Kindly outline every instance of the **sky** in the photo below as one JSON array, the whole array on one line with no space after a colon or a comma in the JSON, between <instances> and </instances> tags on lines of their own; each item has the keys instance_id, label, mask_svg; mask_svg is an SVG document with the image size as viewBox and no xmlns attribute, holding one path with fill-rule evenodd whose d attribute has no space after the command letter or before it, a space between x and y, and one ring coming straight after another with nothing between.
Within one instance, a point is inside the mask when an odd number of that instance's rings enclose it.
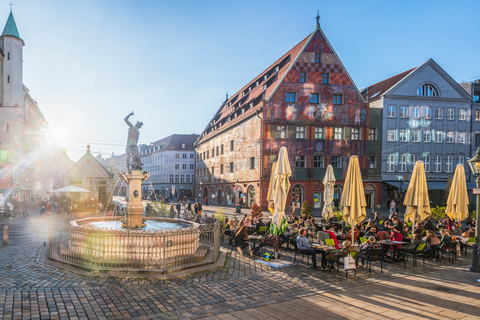
<instances>
[{"instance_id":1,"label":"sky","mask_svg":"<svg viewBox=\"0 0 480 320\"><path fill-rule=\"evenodd\" d=\"M200 134L225 99L227 91L231 96L314 30L318 9L322 29L359 89L419 65L431 57L458 82L480 79L479 53L480 42L475 34L480 8L480 1L407 0L351 1L284 1L280 0L248 1L79 0L75 1L47 0L13 0L13 12L20 36L25 42L24 53L23 80L45 116L56 137L74 162L81 157L89 144L94 154L101 152L103 157L124 154L127 132L123 118L134 110L131 122L142 121L144 125L140 131L140 143L148 144L173 134ZM0 15L7 22L10 1L0 1Z\"/></svg>"}]
</instances>

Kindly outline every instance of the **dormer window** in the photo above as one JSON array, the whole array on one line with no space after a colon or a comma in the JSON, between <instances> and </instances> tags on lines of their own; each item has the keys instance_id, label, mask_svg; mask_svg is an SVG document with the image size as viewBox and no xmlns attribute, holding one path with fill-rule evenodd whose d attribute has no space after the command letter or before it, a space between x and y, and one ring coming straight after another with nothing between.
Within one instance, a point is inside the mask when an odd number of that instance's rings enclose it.
<instances>
[{"instance_id":1,"label":"dormer window","mask_svg":"<svg viewBox=\"0 0 480 320\"><path fill-rule=\"evenodd\" d=\"M268 77L266 76L268 75L264 75L264 80L266 81Z\"/></svg>"},{"instance_id":2,"label":"dormer window","mask_svg":"<svg viewBox=\"0 0 480 320\"><path fill-rule=\"evenodd\" d=\"M256 87L258 87L259 83L259 81L256 81Z\"/></svg>"},{"instance_id":3,"label":"dormer window","mask_svg":"<svg viewBox=\"0 0 480 320\"><path fill-rule=\"evenodd\" d=\"M422 84L418 89L417 94L423 96L439 96L437 88L430 84Z\"/></svg>"},{"instance_id":4,"label":"dormer window","mask_svg":"<svg viewBox=\"0 0 480 320\"><path fill-rule=\"evenodd\" d=\"M253 107L253 103L249 103L251 104L249 106L251 110Z\"/></svg>"},{"instance_id":5,"label":"dormer window","mask_svg":"<svg viewBox=\"0 0 480 320\"><path fill-rule=\"evenodd\" d=\"M242 92L242 97L246 96L245 95L245 92Z\"/></svg>"},{"instance_id":6,"label":"dormer window","mask_svg":"<svg viewBox=\"0 0 480 320\"><path fill-rule=\"evenodd\" d=\"M248 91L251 92L251 87L249 87Z\"/></svg>"},{"instance_id":7,"label":"dormer window","mask_svg":"<svg viewBox=\"0 0 480 320\"><path fill-rule=\"evenodd\" d=\"M244 114L245 110L246 109L242 109L241 113Z\"/></svg>"},{"instance_id":8,"label":"dormer window","mask_svg":"<svg viewBox=\"0 0 480 320\"><path fill-rule=\"evenodd\" d=\"M237 114L235 112L234 117L235 118L237 118Z\"/></svg>"},{"instance_id":9,"label":"dormer window","mask_svg":"<svg viewBox=\"0 0 480 320\"><path fill-rule=\"evenodd\" d=\"M266 91L267 87L267 85L263 85L263 91Z\"/></svg>"},{"instance_id":10,"label":"dormer window","mask_svg":"<svg viewBox=\"0 0 480 320\"><path fill-rule=\"evenodd\" d=\"M275 73L276 71L278 74L279 70L279 68L278 65L275 69Z\"/></svg>"}]
</instances>

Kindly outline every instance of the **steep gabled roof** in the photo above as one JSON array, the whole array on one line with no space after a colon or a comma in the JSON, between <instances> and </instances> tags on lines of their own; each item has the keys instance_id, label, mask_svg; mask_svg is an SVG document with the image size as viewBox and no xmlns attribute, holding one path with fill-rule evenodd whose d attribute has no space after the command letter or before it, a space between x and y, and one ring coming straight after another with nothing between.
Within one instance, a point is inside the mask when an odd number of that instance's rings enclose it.
<instances>
[{"instance_id":1,"label":"steep gabled roof","mask_svg":"<svg viewBox=\"0 0 480 320\"><path fill-rule=\"evenodd\" d=\"M2 34L2 36L11 36L21 39L14 19L12 11L10 11L10 13L3 31Z\"/></svg>"},{"instance_id":2,"label":"steep gabled roof","mask_svg":"<svg viewBox=\"0 0 480 320\"><path fill-rule=\"evenodd\" d=\"M158 146L158 150L177 150L192 151L194 150L193 145L198 138L200 136L196 134L173 134L169 136L154 142L150 145L145 147L144 150L154 148ZM185 148L182 148L182 144L185 144Z\"/></svg>"},{"instance_id":3,"label":"steep gabled roof","mask_svg":"<svg viewBox=\"0 0 480 320\"><path fill-rule=\"evenodd\" d=\"M367 87L362 90L362 94L366 99L367 97L369 102L374 101L378 99L386 92L391 88L416 69L417 68L413 68L407 71L406 71L384 80ZM368 90L368 97L367 94L367 88Z\"/></svg>"},{"instance_id":4,"label":"steep gabled roof","mask_svg":"<svg viewBox=\"0 0 480 320\"><path fill-rule=\"evenodd\" d=\"M70 178L107 178L105 179L113 178L113 174L107 169L103 166L99 160L90 153L90 150L87 150L87 152L66 172L65 177Z\"/></svg>"},{"instance_id":5,"label":"steep gabled roof","mask_svg":"<svg viewBox=\"0 0 480 320\"><path fill-rule=\"evenodd\" d=\"M249 117L255 114L261 107L261 102L267 97L271 97L275 89L289 70L291 65L296 59L312 35L312 33L300 42L238 91L223 103L215 115L197 141L199 143Z\"/></svg>"}]
</instances>

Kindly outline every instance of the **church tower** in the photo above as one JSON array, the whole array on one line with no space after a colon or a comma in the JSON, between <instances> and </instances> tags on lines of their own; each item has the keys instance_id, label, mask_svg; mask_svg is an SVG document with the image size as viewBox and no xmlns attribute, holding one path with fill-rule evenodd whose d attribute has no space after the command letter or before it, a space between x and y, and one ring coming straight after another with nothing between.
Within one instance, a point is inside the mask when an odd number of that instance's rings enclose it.
<instances>
[{"instance_id":1,"label":"church tower","mask_svg":"<svg viewBox=\"0 0 480 320\"><path fill-rule=\"evenodd\" d=\"M4 54L2 65L1 80L2 94L0 106L9 107L15 106L19 107L23 107L23 98L24 94L23 85L23 49L24 43L19 34L13 15L11 10L0 38L0 46Z\"/></svg>"}]
</instances>

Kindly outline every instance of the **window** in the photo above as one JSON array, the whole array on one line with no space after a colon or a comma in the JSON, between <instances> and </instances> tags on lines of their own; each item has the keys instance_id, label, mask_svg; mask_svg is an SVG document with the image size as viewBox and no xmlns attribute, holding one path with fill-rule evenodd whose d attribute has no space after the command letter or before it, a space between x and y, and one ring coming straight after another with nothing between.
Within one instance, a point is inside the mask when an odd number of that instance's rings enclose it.
<instances>
[{"instance_id":1,"label":"window","mask_svg":"<svg viewBox=\"0 0 480 320\"><path fill-rule=\"evenodd\" d=\"M179 170L179 164L175 164L175 170Z\"/></svg>"},{"instance_id":2,"label":"window","mask_svg":"<svg viewBox=\"0 0 480 320\"><path fill-rule=\"evenodd\" d=\"M334 94L333 97L333 104L342 104L342 95L336 94Z\"/></svg>"},{"instance_id":3,"label":"window","mask_svg":"<svg viewBox=\"0 0 480 320\"><path fill-rule=\"evenodd\" d=\"M10 60L10 52L8 52L7 55L7 60Z\"/></svg>"},{"instance_id":4,"label":"window","mask_svg":"<svg viewBox=\"0 0 480 320\"><path fill-rule=\"evenodd\" d=\"M454 109L452 108L447 108L447 120L454 120Z\"/></svg>"},{"instance_id":5,"label":"window","mask_svg":"<svg viewBox=\"0 0 480 320\"><path fill-rule=\"evenodd\" d=\"M475 135L475 147L480 147L480 134L478 133L476 134Z\"/></svg>"},{"instance_id":6,"label":"window","mask_svg":"<svg viewBox=\"0 0 480 320\"><path fill-rule=\"evenodd\" d=\"M287 137L287 127L285 126L277 126L277 138L284 139L288 138Z\"/></svg>"},{"instance_id":7,"label":"window","mask_svg":"<svg viewBox=\"0 0 480 320\"><path fill-rule=\"evenodd\" d=\"M324 168L324 157L322 156L314 156L314 168Z\"/></svg>"},{"instance_id":8,"label":"window","mask_svg":"<svg viewBox=\"0 0 480 320\"><path fill-rule=\"evenodd\" d=\"M305 139L305 127L301 126L297 126L296 129L296 138L299 139Z\"/></svg>"},{"instance_id":9,"label":"window","mask_svg":"<svg viewBox=\"0 0 480 320\"><path fill-rule=\"evenodd\" d=\"M454 132L450 132L452 131L448 132L447 131L446 142L449 143L453 143L454 141Z\"/></svg>"},{"instance_id":10,"label":"window","mask_svg":"<svg viewBox=\"0 0 480 320\"><path fill-rule=\"evenodd\" d=\"M183 159L187 159L187 154L183 154L182 157ZM212 152L212 157L213 155L213 150Z\"/></svg>"},{"instance_id":11,"label":"window","mask_svg":"<svg viewBox=\"0 0 480 320\"><path fill-rule=\"evenodd\" d=\"M208 149L206 154L208 154L206 156L208 160L210 158L209 154L209 151Z\"/></svg>"},{"instance_id":12,"label":"window","mask_svg":"<svg viewBox=\"0 0 480 320\"><path fill-rule=\"evenodd\" d=\"M424 162L425 170L426 172L430 172L430 155L424 155Z\"/></svg>"},{"instance_id":13,"label":"window","mask_svg":"<svg viewBox=\"0 0 480 320\"><path fill-rule=\"evenodd\" d=\"M180 182L183 183L185 182L185 175L182 174L180 177Z\"/></svg>"},{"instance_id":14,"label":"window","mask_svg":"<svg viewBox=\"0 0 480 320\"><path fill-rule=\"evenodd\" d=\"M371 169L376 169L376 157L372 156L369 156L368 159L368 168Z\"/></svg>"},{"instance_id":15,"label":"window","mask_svg":"<svg viewBox=\"0 0 480 320\"><path fill-rule=\"evenodd\" d=\"M214 167L211 167L211 175L214 176Z\"/></svg>"},{"instance_id":16,"label":"window","mask_svg":"<svg viewBox=\"0 0 480 320\"><path fill-rule=\"evenodd\" d=\"M411 166L410 171L413 171L414 168L416 163L418 160L418 155L411 155Z\"/></svg>"},{"instance_id":17,"label":"window","mask_svg":"<svg viewBox=\"0 0 480 320\"><path fill-rule=\"evenodd\" d=\"M216 156L220 155L219 154L219 148L217 145L216 150Z\"/></svg>"},{"instance_id":18,"label":"window","mask_svg":"<svg viewBox=\"0 0 480 320\"><path fill-rule=\"evenodd\" d=\"M369 136L368 140L371 141L376 141L377 139L377 130L374 128L369 128Z\"/></svg>"},{"instance_id":19,"label":"window","mask_svg":"<svg viewBox=\"0 0 480 320\"><path fill-rule=\"evenodd\" d=\"M394 106L388 106L388 117L396 117L396 107Z\"/></svg>"},{"instance_id":20,"label":"window","mask_svg":"<svg viewBox=\"0 0 480 320\"><path fill-rule=\"evenodd\" d=\"M459 156L458 159L458 164L462 164L463 166L464 162L464 156Z\"/></svg>"},{"instance_id":21,"label":"window","mask_svg":"<svg viewBox=\"0 0 480 320\"><path fill-rule=\"evenodd\" d=\"M322 84L329 84L329 74L327 73L323 73L322 76Z\"/></svg>"},{"instance_id":22,"label":"window","mask_svg":"<svg viewBox=\"0 0 480 320\"><path fill-rule=\"evenodd\" d=\"M233 173L234 171L234 162L230 162L230 173Z\"/></svg>"},{"instance_id":23,"label":"window","mask_svg":"<svg viewBox=\"0 0 480 320\"><path fill-rule=\"evenodd\" d=\"M440 143L443 141L443 132L439 131L436 131L435 134L435 142Z\"/></svg>"},{"instance_id":24,"label":"window","mask_svg":"<svg viewBox=\"0 0 480 320\"><path fill-rule=\"evenodd\" d=\"M435 158L434 167L434 171L437 172L441 172L441 157L440 155L436 155Z\"/></svg>"},{"instance_id":25,"label":"window","mask_svg":"<svg viewBox=\"0 0 480 320\"><path fill-rule=\"evenodd\" d=\"M395 170L395 155L393 154L391 154L387 156L387 172L394 172Z\"/></svg>"},{"instance_id":26,"label":"window","mask_svg":"<svg viewBox=\"0 0 480 320\"><path fill-rule=\"evenodd\" d=\"M179 176L177 173L175 176L175 182L178 183L179 181Z\"/></svg>"},{"instance_id":27,"label":"window","mask_svg":"<svg viewBox=\"0 0 480 320\"><path fill-rule=\"evenodd\" d=\"M220 150L221 154L224 154L224 147L223 143L220 147Z\"/></svg>"},{"instance_id":28,"label":"window","mask_svg":"<svg viewBox=\"0 0 480 320\"><path fill-rule=\"evenodd\" d=\"M465 132L458 132L457 135L457 143L463 143L461 144L465 143Z\"/></svg>"},{"instance_id":29,"label":"window","mask_svg":"<svg viewBox=\"0 0 480 320\"><path fill-rule=\"evenodd\" d=\"M343 133L344 132L343 128L334 128L334 139L337 140L342 140L344 136Z\"/></svg>"},{"instance_id":30,"label":"window","mask_svg":"<svg viewBox=\"0 0 480 320\"><path fill-rule=\"evenodd\" d=\"M423 142L431 142L431 132L429 131L424 131L423 136Z\"/></svg>"},{"instance_id":31,"label":"window","mask_svg":"<svg viewBox=\"0 0 480 320\"><path fill-rule=\"evenodd\" d=\"M404 154L400 156L399 165L399 170L400 172L404 172L406 171L407 159L408 156L405 154Z\"/></svg>"},{"instance_id":32,"label":"window","mask_svg":"<svg viewBox=\"0 0 480 320\"><path fill-rule=\"evenodd\" d=\"M429 107L424 107L425 119L431 119L431 108Z\"/></svg>"},{"instance_id":33,"label":"window","mask_svg":"<svg viewBox=\"0 0 480 320\"><path fill-rule=\"evenodd\" d=\"M314 93L310 94L310 103L315 104L317 104L319 100L319 94L317 93Z\"/></svg>"},{"instance_id":34,"label":"window","mask_svg":"<svg viewBox=\"0 0 480 320\"><path fill-rule=\"evenodd\" d=\"M446 167L445 171L448 172L453 172L453 155L447 155L446 158Z\"/></svg>"},{"instance_id":35,"label":"window","mask_svg":"<svg viewBox=\"0 0 480 320\"><path fill-rule=\"evenodd\" d=\"M194 154L192 152L190 155L190 159L194 159Z\"/></svg>"},{"instance_id":36,"label":"window","mask_svg":"<svg viewBox=\"0 0 480 320\"><path fill-rule=\"evenodd\" d=\"M351 128L351 140L360 140L360 129L358 128Z\"/></svg>"},{"instance_id":37,"label":"window","mask_svg":"<svg viewBox=\"0 0 480 320\"><path fill-rule=\"evenodd\" d=\"M323 127L316 127L315 130L315 139L322 139L324 138L323 133Z\"/></svg>"},{"instance_id":38,"label":"window","mask_svg":"<svg viewBox=\"0 0 480 320\"><path fill-rule=\"evenodd\" d=\"M288 93L287 91L286 96L286 100L284 101L289 102L293 102L291 103L295 102L295 93Z\"/></svg>"},{"instance_id":39,"label":"window","mask_svg":"<svg viewBox=\"0 0 480 320\"><path fill-rule=\"evenodd\" d=\"M407 130L399 130L399 141L402 142L407 142Z\"/></svg>"},{"instance_id":40,"label":"window","mask_svg":"<svg viewBox=\"0 0 480 320\"><path fill-rule=\"evenodd\" d=\"M443 119L443 108L436 108L436 119L440 119L439 120Z\"/></svg>"},{"instance_id":41,"label":"window","mask_svg":"<svg viewBox=\"0 0 480 320\"><path fill-rule=\"evenodd\" d=\"M255 157L251 157L250 160L250 170L254 170L255 168Z\"/></svg>"},{"instance_id":42,"label":"window","mask_svg":"<svg viewBox=\"0 0 480 320\"><path fill-rule=\"evenodd\" d=\"M416 130L414 131L412 131L412 142L420 142L420 131Z\"/></svg>"},{"instance_id":43,"label":"window","mask_svg":"<svg viewBox=\"0 0 480 320\"><path fill-rule=\"evenodd\" d=\"M341 168L341 157L339 156L332 156L332 160L331 163L333 168Z\"/></svg>"},{"instance_id":44,"label":"window","mask_svg":"<svg viewBox=\"0 0 480 320\"><path fill-rule=\"evenodd\" d=\"M299 82L301 83L305 83L307 78L307 73L305 72L300 72L299 75Z\"/></svg>"},{"instance_id":45,"label":"window","mask_svg":"<svg viewBox=\"0 0 480 320\"><path fill-rule=\"evenodd\" d=\"M433 86L429 84L424 84L418 88L417 94L423 96L438 96L438 92L436 88Z\"/></svg>"},{"instance_id":46,"label":"window","mask_svg":"<svg viewBox=\"0 0 480 320\"><path fill-rule=\"evenodd\" d=\"M408 108L405 106L400 106L399 110L399 114L401 118L407 118L408 116Z\"/></svg>"},{"instance_id":47,"label":"window","mask_svg":"<svg viewBox=\"0 0 480 320\"><path fill-rule=\"evenodd\" d=\"M230 151L234 151L234 140L231 140L230 143Z\"/></svg>"},{"instance_id":48,"label":"window","mask_svg":"<svg viewBox=\"0 0 480 320\"><path fill-rule=\"evenodd\" d=\"M179 157L180 159L179 154L175 154L175 159L179 159ZM205 151L203 154L203 159L205 159Z\"/></svg>"},{"instance_id":49,"label":"window","mask_svg":"<svg viewBox=\"0 0 480 320\"><path fill-rule=\"evenodd\" d=\"M190 183L190 175L186 175L186 183Z\"/></svg>"},{"instance_id":50,"label":"window","mask_svg":"<svg viewBox=\"0 0 480 320\"><path fill-rule=\"evenodd\" d=\"M388 130L387 133L387 141L396 141L396 130Z\"/></svg>"},{"instance_id":51,"label":"window","mask_svg":"<svg viewBox=\"0 0 480 320\"><path fill-rule=\"evenodd\" d=\"M224 166L222 163L220 166L220 174L223 174L224 172Z\"/></svg>"},{"instance_id":52,"label":"window","mask_svg":"<svg viewBox=\"0 0 480 320\"><path fill-rule=\"evenodd\" d=\"M173 183L174 181L174 176L171 174L169 177L169 182Z\"/></svg>"},{"instance_id":53,"label":"window","mask_svg":"<svg viewBox=\"0 0 480 320\"><path fill-rule=\"evenodd\" d=\"M476 109L475 112L475 121L480 121L480 109Z\"/></svg>"},{"instance_id":54,"label":"window","mask_svg":"<svg viewBox=\"0 0 480 320\"><path fill-rule=\"evenodd\" d=\"M315 53L314 63L320 63L320 59L321 55L320 53Z\"/></svg>"},{"instance_id":55,"label":"window","mask_svg":"<svg viewBox=\"0 0 480 320\"><path fill-rule=\"evenodd\" d=\"M187 168L187 164L183 164L182 167L183 170L186 170Z\"/></svg>"},{"instance_id":56,"label":"window","mask_svg":"<svg viewBox=\"0 0 480 320\"><path fill-rule=\"evenodd\" d=\"M465 121L466 119L466 109L459 109L459 120L461 121Z\"/></svg>"},{"instance_id":57,"label":"window","mask_svg":"<svg viewBox=\"0 0 480 320\"><path fill-rule=\"evenodd\" d=\"M295 167L298 168L304 168L305 166L305 156L303 155L297 155L299 156L295 156Z\"/></svg>"},{"instance_id":58,"label":"window","mask_svg":"<svg viewBox=\"0 0 480 320\"><path fill-rule=\"evenodd\" d=\"M411 111L412 115L411 113L411 118L419 118L419 108L417 107L412 107Z\"/></svg>"},{"instance_id":59,"label":"window","mask_svg":"<svg viewBox=\"0 0 480 320\"><path fill-rule=\"evenodd\" d=\"M8 75L7 78L7 83L10 83L10 75Z\"/></svg>"},{"instance_id":60,"label":"window","mask_svg":"<svg viewBox=\"0 0 480 320\"><path fill-rule=\"evenodd\" d=\"M194 164L190 164L190 170L194 170Z\"/></svg>"}]
</instances>

